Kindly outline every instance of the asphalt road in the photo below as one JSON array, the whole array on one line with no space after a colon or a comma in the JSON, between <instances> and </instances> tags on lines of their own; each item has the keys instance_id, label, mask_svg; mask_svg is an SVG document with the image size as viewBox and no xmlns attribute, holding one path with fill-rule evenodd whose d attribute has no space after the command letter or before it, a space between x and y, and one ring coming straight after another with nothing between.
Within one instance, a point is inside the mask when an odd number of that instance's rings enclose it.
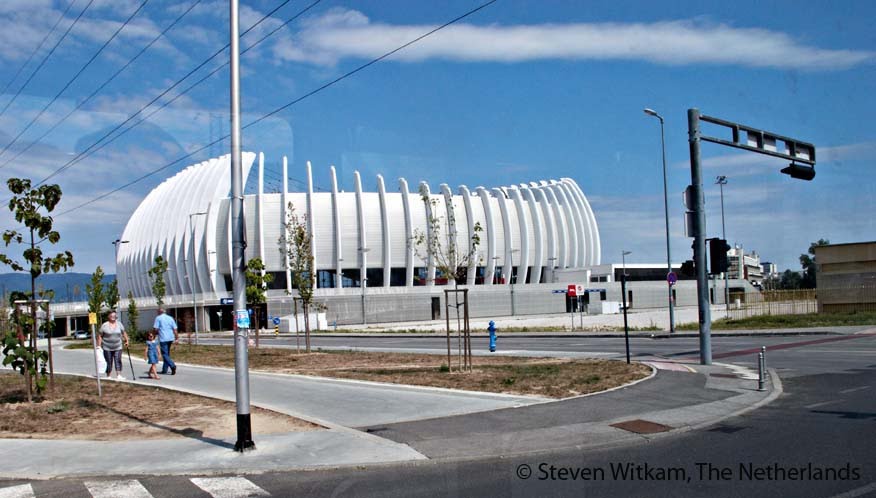
<instances>
[{"instance_id":1,"label":"asphalt road","mask_svg":"<svg viewBox=\"0 0 876 498\"><path fill-rule=\"evenodd\" d=\"M876 497L876 335L858 336L716 337L713 344L716 361L749 363L761 345L767 345L770 364L782 373L785 394L771 404L709 428L655 439L639 444L595 450L566 450L519 457L457 459L449 458L413 464L252 475L246 478L272 496L713 496ZM622 339L536 339L507 337L501 345L506 349L576 353L600 352L618 355L623 351ZM388 338L315 338L317 347L372 347L410 350L445 348L440 339ZM187 477L132 476L153 496L196 497L208 496ZM658 355L669 358L696 357L697 338L675 338L667 340L634 339L632 344L635 354ZM81 478L32 483L36 496L91 496Z\"/></svg>"}]
</instances>

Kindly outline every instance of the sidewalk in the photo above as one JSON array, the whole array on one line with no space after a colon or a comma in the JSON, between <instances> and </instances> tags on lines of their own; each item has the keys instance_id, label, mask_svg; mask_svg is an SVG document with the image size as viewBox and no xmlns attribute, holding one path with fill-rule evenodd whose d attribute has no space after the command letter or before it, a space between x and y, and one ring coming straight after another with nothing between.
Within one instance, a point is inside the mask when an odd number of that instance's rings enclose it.
<instances>
[{"instance_id":1,"label":"sidewalk","mask_svg":"<svg viewBox=\"0 0 876 498\"><path fill-rule=\"evenodd\" d=\"M116 442L27 440L2 440L10 455L15 455L0 472L0 478L40 479L78 475L190 474L245 473L412 461L434 458L493 456L571 447L590 447L630 443L645 437L610 425L620 421L642 419L670 426L673 432L694 428L761 405L777 397L782 389L775 373L768 392L756 392L753 381L735 376L739 372L720 365L706 367L661 361L652 361L653 377L609 392L557 401L530 396L513 396L277 374L250 373L251 404L318 423L328 429L307 432L256 436L257 451L245 454L233 453L233 440L216 441L203 438ZM234 401L234 370L180 364L177 376L163 376L160 386ZM90 350L55 350L55 372L91 375L93 370ZM142 374L145 363L136 360L134 368Z\"/></svg>"}]
</instances>

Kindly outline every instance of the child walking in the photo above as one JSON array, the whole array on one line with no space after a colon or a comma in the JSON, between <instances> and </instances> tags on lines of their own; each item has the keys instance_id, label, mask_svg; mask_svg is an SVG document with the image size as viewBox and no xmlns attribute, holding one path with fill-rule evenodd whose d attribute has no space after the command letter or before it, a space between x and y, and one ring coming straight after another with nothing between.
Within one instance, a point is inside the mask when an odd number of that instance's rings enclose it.
<instances>
[{"instance_id":1,"label":"child walking","mask_svg":"<svg viewBox=\"0 0 876 498\"><path fill-rule=\"evenodd\" d=\"M158 342L154 330L149 330L147 336L146 347L145 351L146 361L150 364L150 369L148 374L150 379L160 379L157 373L156 368L159 361L158 348Z\"/></svg>"}]
</instances>

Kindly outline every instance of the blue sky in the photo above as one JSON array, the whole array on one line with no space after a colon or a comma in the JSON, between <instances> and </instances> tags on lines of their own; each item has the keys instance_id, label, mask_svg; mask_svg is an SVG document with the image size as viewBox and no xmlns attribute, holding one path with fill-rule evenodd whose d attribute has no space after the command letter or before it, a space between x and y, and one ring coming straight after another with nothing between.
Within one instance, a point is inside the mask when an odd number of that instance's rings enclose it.
<instances>
[{"instance_id":1,"label":"blue sky","mask_svg":"<svg viewBox=\"0 0 876 498\"><path fill-rule=\"evenodd\" d=\"M724 174L727 239L784 268L799 269L797 258L815 239L826 238L835 243L874 240L874 182L871 174L876 156L876 33L870 28L876 9L872 2L522 2L500 0L468 18L244 130L244 149L265 152L270 181L278 175L282 155L290 156L290 177L303 180L305 160L313 162L316 185L327 188L329 165L338 166L342 188L352 189L354 169L362 172L366 188L375 189L374 175L455 186L492 186L563 177L575 178L592 203L601 232L603 262L619 261L621 249L633 251L628 262L665 261L665 245L659 121L642 113L647 106L665 117L673 262L691 258L690 239L684 237L681 193L690 181L686 113L688 109L815 143L818 157L816 180L806 183L778 173L788 162L705 143L703 147L708 236L720 236L720 202L715 177ZM144 0L94 0L39 72L33 70L90 0L6 0L0 4L0 88L9 87L0 98L0 137L0 177L28 177L38 181L73 158L227 43L227 3L203 0L93 99L81 102L194 2L151 0L24 134L10 143ZM323 0L242 57L244 123L248 123L481 4L474 1L419 2ZM51 179L64 189L60 213L162 166L228 133L227 68L223 69L115 141ZM77 270L114 269L112 245L132 212L152 188L187 165L227 152L227 141L199 153L113 195L55 219L63 239L58 248L73 251ZM293 0L240 41L245 48L314 2ZM245 29L280 4L281 0L241 1L241 28ZM227 60L227 51L157 102L162 104ZM60 17L62 21L27 65L23 65ZM2 229L14 226L7 212L0 214ZM45 132L77 106L81 106L51 132Z\"/></svg>"}]
</instances>

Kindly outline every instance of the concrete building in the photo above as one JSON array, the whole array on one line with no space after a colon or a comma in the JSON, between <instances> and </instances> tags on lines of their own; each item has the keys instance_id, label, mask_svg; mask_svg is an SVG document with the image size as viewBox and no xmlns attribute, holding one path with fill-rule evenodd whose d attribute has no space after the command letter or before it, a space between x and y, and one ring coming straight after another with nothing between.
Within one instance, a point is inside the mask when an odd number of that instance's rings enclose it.
<instances>
[{"instance_id":1,"label":"concrete building","mask_svg":"<svg viewBox=\"0 0 876 498\"><path fill-rule=\"evenodd\" d=\"M731 279L745 280L757 287L761 286L764 279L763 270L759 255L754 251L746 253L742 247L737 245L728 251L729 264L728 277Z\"/></svg>"},{"instance_id":2,"label":"concrete building","mask_svg":"<svg viewBox=\"0 0 876 498\"><path fill-rule=\"evenodd\" d=\"M397 192L388 191L381 175L376 177L376 191L367 192L357 171L354 175L355 192L339 192L335 169L331 167L331 192L314 192L310 164L306 165L307 192L289 192L285 183L280 193L264 193L264 156L248 152L243 154L244 182L253 169L259 177L255 194L245 196L246 258L260 257L274 278L268 290L267 315L280 316L292 313L292 289L283 240L290 209L303 216L312 238L317 288L314 299L327 307L329 318L338 322L405 320L439 316L444 292L453 283L436 271L436 262L413 244L417 233L428 233L428 219L438 219L447 236L465 253L477 226L481 226L479 256L466 270L466 282L483 313L500 312L510 292L513 313L550 312L538 299L514 300L514 293L529 294L528 290L576 274L600 263L600 242L596 219L587 199L574 179L565 178L489 188L459 186L454 193L446 183L434 190L424 182L412 191L405 179L399 179ZM155 188L140 204L125 227L118 253L117 272L122 296L130 290L143 308L154 307L148 273L158 255L168 262L166 305L171 308L197 309L201 323L213 328L227 328L231 308L219 303L231 293L230 184L229 155L192 165ZM285 158L281 177L288 178Z\"/></svg>"},{"instance_id":3,"label":"concrete building","mask_svg":"<svg viewBox=\"0 0 876 498\"><path fill-rule=\"evenodd\" d=\"M866 242L815 246L817 298L819 312L876 311L876 241Z\"/></svg>"}]
</instances>

